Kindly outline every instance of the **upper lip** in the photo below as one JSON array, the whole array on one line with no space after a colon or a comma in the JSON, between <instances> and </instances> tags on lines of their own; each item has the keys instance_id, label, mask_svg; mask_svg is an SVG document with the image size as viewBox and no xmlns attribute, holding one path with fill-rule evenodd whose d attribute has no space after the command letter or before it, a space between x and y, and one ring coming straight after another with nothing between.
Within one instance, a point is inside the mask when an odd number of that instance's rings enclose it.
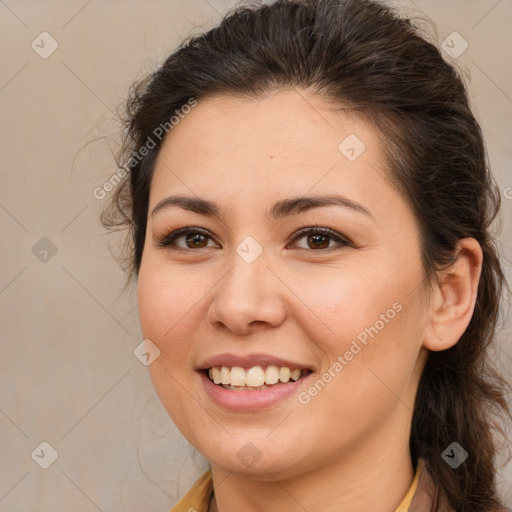
<instances>
[{"instance_id":1,"label":"upper lip","mask_svg":"<svg viewBox=\"0 0 512 512\"><path fill-rule=\"evenodd\" d=\"M291 369L297 368L302 369L307 369L311 370L310 366L308 365L293 361L288 360L280 357L267 354L258 354L238 355L227 353L223 353L210 357L200 362L197 367L198 370L205 370L215 366L223 366L249 368L256 366L267 366L274 365L278 367L287 367Z\"/></svg>"}]
</instances>

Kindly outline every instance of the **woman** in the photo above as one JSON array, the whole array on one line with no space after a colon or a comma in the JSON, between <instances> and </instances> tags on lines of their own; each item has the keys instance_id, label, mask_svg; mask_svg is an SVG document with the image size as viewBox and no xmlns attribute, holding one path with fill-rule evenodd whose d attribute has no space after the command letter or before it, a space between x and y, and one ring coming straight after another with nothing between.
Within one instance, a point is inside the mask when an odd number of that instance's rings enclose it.
<instances>
[{"instance_id":1,"label":"woman","mask_svg":"<svg viewBox=\"0 0 512 512\"><path fill-rule=\"evenodd\" d=\"M105 225L126 224L132 241L131 270L137 281L140 324L151 359L150 376L162 403L186 439L209 460L210 469L172 511L418 511L437 510L488 511L501 509L494 481L497 427L489 412L510 414L504 396L506 383L487 361L487 349L494 339L503 275L489 227L499 208L499 195L488 169L480 128L469 107L466 90L457 73L411 24L380 3L368 0L277 1L271 5L234 9L216 28L190 39L132 91L127 110L127 130L122 158L129 173L104 218Z\"/></svg>"}]
</instances>

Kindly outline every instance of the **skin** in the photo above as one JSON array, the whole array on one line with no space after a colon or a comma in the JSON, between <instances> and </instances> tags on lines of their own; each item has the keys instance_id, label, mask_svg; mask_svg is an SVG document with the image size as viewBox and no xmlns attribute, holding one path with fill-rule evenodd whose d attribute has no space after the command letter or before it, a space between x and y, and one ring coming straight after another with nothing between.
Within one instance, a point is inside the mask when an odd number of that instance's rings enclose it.
<instances>
[{"instance_id":1,"label":"skin","mask_svg":"<svg viewBox=\"0 0 512 512\"><path fill-rule=\"evenodd\" d=\"M441 283L428 292L420 257L420 241L417 223L408 205L387 180L381 140L375 128L345 111L334 111L325 100L302 90L280 90L257 100L224 95L203 99L171 132L161 148L151 185L149 211L171 194L198 197L218 203L221 215L208 217L173 205L148 216L146 239L138 281L139 316L143 334L160 349L160 355L149 367L152 382L167 412L188 441L210 461L216 493L209 510L222 512L249 511L365 511L370 510L395 511L415 476L408 445L414 399L428 350L443 350L455 344L468 325L473 311L482 258L480 247L473 239L460 240L458 261L440 276ZM315 375L295 393L275 406L258 411L234 412L220 407L209 398L195 369L204 358L227 352L237 354L266 353L293 360L315 369ZM297 393L308 389L349 347L358 334L374 324L397 302L402 308L307 405L299 402ZM343 206L318 207L276 221L266 213L275 202L287 198L338 193L365 206L370 216ZM211 234L197 247L183 236L170 247L158 247L158 239L186 225L203 228ZM320 249L305 236L293 236L300 228L317 226L330 228L353 243L347 246L327 237ZM367 147L357 159L351 162L337 148L349 134L355 134ZM263 247L263 254L249 264L235 252L238 245L250 235ZM247 468L236 455L247 442L254 443L261 455L260 461Z\"/></svg>"}]
</instances>

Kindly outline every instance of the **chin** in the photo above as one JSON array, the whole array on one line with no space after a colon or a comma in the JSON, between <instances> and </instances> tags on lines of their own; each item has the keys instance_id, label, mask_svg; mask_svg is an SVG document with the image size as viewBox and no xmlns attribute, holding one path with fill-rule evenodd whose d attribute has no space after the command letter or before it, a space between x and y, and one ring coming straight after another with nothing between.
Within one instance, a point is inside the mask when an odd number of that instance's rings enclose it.
<instances>
[{"instance_id":1,"label":"chin","mask_svg":"<svg viewBox=\"0 0 512 512\"><path fill-rule=\"evenodd\" d=\"M222 441L213 443L206 440L195 446L211 464L220 468L226 472L249 475L260 476L264 480L269 480L269 475L287 475L297 471L301 457L297 450L297 443L287 446L286 439L278 438L271 440L263 438L251 438L247 436L239 437L232 437L226 436ZM202 446L206 446L206 450L201 450ZM288 443L292 440L288 436Z\"/></svg>"}]
</instances>

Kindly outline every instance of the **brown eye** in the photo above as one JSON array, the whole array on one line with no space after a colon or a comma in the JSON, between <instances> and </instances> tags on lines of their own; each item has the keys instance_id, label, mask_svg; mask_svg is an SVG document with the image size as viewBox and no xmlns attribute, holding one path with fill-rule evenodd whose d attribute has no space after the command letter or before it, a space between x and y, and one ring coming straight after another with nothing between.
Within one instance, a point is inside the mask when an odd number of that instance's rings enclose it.
<instances>
[{"instance_id":1,"label":"brown eye","mask_svg":"<svg viewBox=\"0 0 512 512\"><path fill-rule=\"evenodd\" d=\"M349 240L329 228L323 228L316 227L312 228L305 228L299 231L294 239L294 242L301 239L305 239L307 244L300 246L299 244L299 249L311 252L317 252L328 251L331 249L336 249L336 244L338 244L338 248L342 248L348 246L352 247L353 245ZM330 244L334 241L334 245Z\"/></svg>"},{"instance_id":2,"label":"brown eye","mask_svg":"<svg viewBox=\"0 0 512 512\"><path fill-rule=\"evenodd\" d=\"M206 236L202 234L195 233L193 234L185 235L186 244L187 244L189 248L201 248L206 247L207 243L206 239L208 238Z\"/></svg>"},{"instance_id":3,"label":"brown eye","mask_svg":"<svg viewBox=\"0 0 512 512\"><path fill-rule=\"evenodd\" d=\"M313 235L309 235L307 238L308 244L310 244L310 247L316 249L321 249L328 248L329 244L329 237L326 236L321 234L315 234Z\"/></svg>"},{"instance_id":4,"label":"brown eye","mask_svg":"<svg viewBox=\"0 0 512 512\"><path fill-rule=\"evenodd\" d=\"M157 241L157 246L164 247L171 249L179 249L190 250L207 248L212 246L207 244L212 240L210 235L205 231L199 228L185 227L169 233L161 237Z\"/></svg>"}]
</instances>

